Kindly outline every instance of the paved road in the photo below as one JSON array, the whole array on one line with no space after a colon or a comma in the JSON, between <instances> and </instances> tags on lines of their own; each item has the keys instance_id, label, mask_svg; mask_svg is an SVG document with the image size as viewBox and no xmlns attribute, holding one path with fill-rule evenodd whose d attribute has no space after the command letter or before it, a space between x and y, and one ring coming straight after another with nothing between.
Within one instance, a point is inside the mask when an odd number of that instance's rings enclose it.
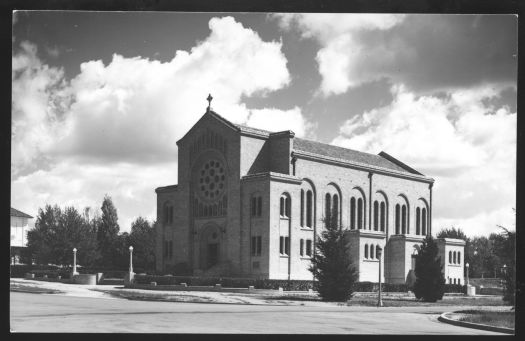
<instances>
[{"instance_id":1,"label":"paved road","mask_svg":"<svg viewBox=\"0 0 525 341\"><path fill-rule=\"evenodd\" d=\"M454 326L437 321L438 314L445 310L453 310L460 307L409 307L405 308L343 307L334 306L324 307L212 304L135 301L116 299L93 298L11 292L10 303L11 330L17 332L130 332L153 333L259 333L342 334L464 334L475 335L499 334L490 332Z\"/></svg>"}]
</instances>

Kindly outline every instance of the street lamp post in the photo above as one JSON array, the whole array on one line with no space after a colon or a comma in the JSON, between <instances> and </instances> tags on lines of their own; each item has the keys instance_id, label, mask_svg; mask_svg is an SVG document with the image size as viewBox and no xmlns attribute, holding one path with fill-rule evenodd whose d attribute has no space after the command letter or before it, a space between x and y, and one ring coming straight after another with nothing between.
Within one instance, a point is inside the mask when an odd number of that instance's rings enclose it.
<instances>
[{"instance_id":1,"label":"street lamp post","mask_svg":"<svg viewBox=\"0 0 525 341\"><path fill-rule=\"evenodd\" d=\"M74 257L73 270L73 276L76 275L78 275L78 273L76 269L76 254L77 250L75 247L73 250Z\"/></svg>"},{"instance_id":2,"label":"street lamp post","mask_svg":"<svg viewBox=\"0 0 525 341\"><path fill-rule=\"evenodd\" d=\"M467 287L469 284L469 263L466 263L466 267L467 283Z\"/></svg>"},{"instance_id":3,"label":"street lamp post","mask_svg":"<svg viewBox=\"0 0 525 341\"><path fill-rule=\"evenodd\" d=\"M130 246L129 248L130 254L130 263L129 268L130 276L133 272L132 260L133 246Z\"/></svg>"},{"instance_id":4,"label":"street lamp post","mask_svg":"<svg viewBox=\"0 0 525 341\"><path fill-rule=\"evenodd\" d=\"M378 245L376 250L379 260L379 283L378 302L378 307L382 307L383 306L382 297L381 278L381 274L382 254L382 248L379 246Z\"/></svg>"}]
</instances>

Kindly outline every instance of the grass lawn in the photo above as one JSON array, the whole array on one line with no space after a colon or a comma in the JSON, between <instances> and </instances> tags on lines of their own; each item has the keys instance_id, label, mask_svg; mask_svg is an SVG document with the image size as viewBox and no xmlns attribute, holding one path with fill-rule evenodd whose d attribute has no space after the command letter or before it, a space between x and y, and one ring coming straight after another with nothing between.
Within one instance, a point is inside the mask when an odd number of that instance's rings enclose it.
<instances>
[{"instance_id":1,"label":"grass lawn","mask_svg":"<svg viewBox=\"0 0 525 341\"><path fill-rule=\"evenodd\" d=\"M467 322L483 324L494 326L515 329L515 311L493 311L471 310L463 310L461 311L456 311L455 313L465 314L458 320Z\"/></svg>"},{"instance_id":2,"label":"grass lawn","mask_svg":"<svg viewBox=\"0 0 525 341\"><path fill-rule=\"evenodd\" d=\"M33 293L50 294L57 294L62 293L61 291L53 289L36 287L36 286L27 285L16 283L11 283L10 286L10 291L23 292Z\"/></svg>"},{"instance_id":3,"label":"grass lawn","mask_svg":"<svg viewBox=\"0 0 525 341\"><path fill-rule=\"evenodd\" d=\"M460 305L477 306L508 306L500 297L493 297L475 298L477 299L462 297L448 297L442 300L435 302L426 302L418 301L414 298L395 298L383 297L383 306L388 307L400 307L423 306L456 306ZM266 299L278 300L287 301L285 300L306 301L318 301L322 300L318 296L306 295L281 295L268 297ZM354 297L345 303L349 306L377 306L377 297Z\"/></svg>"}]
</instances>

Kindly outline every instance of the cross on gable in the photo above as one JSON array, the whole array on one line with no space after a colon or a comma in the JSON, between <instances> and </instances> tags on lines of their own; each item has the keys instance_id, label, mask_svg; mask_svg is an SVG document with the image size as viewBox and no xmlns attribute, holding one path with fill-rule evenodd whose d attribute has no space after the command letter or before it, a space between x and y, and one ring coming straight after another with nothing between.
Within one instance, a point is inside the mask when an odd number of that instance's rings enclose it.
<instances>
[{"instance_id":1,"label":"cross on gable","mask_svg":"<svg viewBox=\"0 0 525 341\"><path fill-rule=\"evenodd\" d=\"M209 102L208 106L207 110L208 108L208 112L211 108L211 102L213 98L210 93L207 98L208 103Z\"/></svg>"}]
</instances>

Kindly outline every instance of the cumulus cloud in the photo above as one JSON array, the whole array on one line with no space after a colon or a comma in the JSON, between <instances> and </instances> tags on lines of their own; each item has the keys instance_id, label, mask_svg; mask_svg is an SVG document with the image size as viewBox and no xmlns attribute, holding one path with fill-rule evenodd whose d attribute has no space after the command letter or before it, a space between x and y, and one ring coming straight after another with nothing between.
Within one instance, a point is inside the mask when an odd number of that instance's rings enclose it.
<instances>
[{"instance_id":1,"label":"cumulus cloud","mask_svg":"<svg viewBox=\"0 0 525 341\"><path fill-rule=\"evenodd\" d=\"M188 51L177 50L172 60L165 62L140 57L128 58L115 54L106 66L100 59L80 64L80 73L71 80L65 79L63 69L47 66L38 57L37 46L25 41L13 58L13 82L12 160L13 202L29 206L33 210L41 206L43 201L62 203L82 203L96 204L105 193L93 193L92 189L107 188L108 194L121 193L117 183L122 179L130 191L139 191L132 195L118 194L124 211L136 216L133 208L142 203L146 207L154 207L153 181L160 179L166 182L157 185L176 183L177 140L205 113L207 94L212 93L214 110L232 122L268 128L263 117L279 117L300 134L305 134L308 124L297 107L290 110L272 109L251 110L241 101L243 97L262 96L285 87L291 82L286 59L281 50L283 43L275 41L264 42L255 31L244 27L231 17L213 18L209 21L210 34ZM153 170L144 170L144 164L169 167L169 171L161 176ZM147 184L149 195L137 184L140 180ZM132 168L122 165L141 164Z\"/></svg>"},{"instance_id":2,"label":"cumulus cloud","mask_svg":"<svg viewBox=\"0 0 525 341\"><path fill-rule=\"evenodd\" d=\"M325 95L345 93L348 88L354 87L364 82L379 78L377 74L369 74L369 69L363 70L359 67L363 62L371 63L371 56L381 56L384 62L388 62L392 57L388 47L381 44L376 44L365 47L358 39L357 33L369 30L388 30L404 21L405 15L391 14L276 14L275 17L279 19L280 24L283 29L290 29L296 26L304 38L315 38L321 45L316 57L322 79L320 90Z\"/></svg>"},{"instance_id":3,"label":"cumulus cloud","mask_svg":"<svg viewBox=\"0 0 525 341\"><path fill-rule=\"evenodd\" d=\"M174 183L176 178L177 163L168 163L161 165L141 165L139 172L136 165L127 163L117 163L110 166L93 164L81 164L67 160L55 164L50 170L39 170L30 174L18 177L11 184L11 201L19 203L24 206L23 210L35 216L39 209L46 204L65 206L73 206L80 210L86 207L90 207L100 214L100 209L104 195L109 194L118 210L119 222L122 231L129 231L132 221L140 215L151 220L156 220L156 196L154 191L156 187Z\"/></svg>"},{"instance_id":4,"label":"cumulus cloud","mask_svg":"<svg viewBox=\"0 0 525 341\"><path fill-rule=\"evenodd\" d=\"M279 14L275 16L284 30L298 30L302 37L315 39L320 45L316 56L319 72L322 77L320 92L325 96L341 94L360 85L385 78L394 83L403 83L412 90L417 89L419 93L440 89L461 88L485 82L509 82L515 84L517 65L517 17L510 15L468 16L365 14Z\"/></svg>"},{"instance_id":5,"label":"cumulus cloud","mask_svg":"<svg viewBox=\"0 0 525 341\"><path fill-rule=\"evenodd\" d=\"M475 89L451 91L444 96L417 96L402 86L394 86L392 90L394 98L393 102L386 106L366 112L349 120L341 127L339 136L334 139L332 143L341 146L374 153L384 150L423 173L436 179L434 190L434 217L445 224L456 223L470 234L478 234L479 229L495 228L492 220L488 219L483 221L482 217L501 217L501 211L512 215L511 207L514 207L516 186L515 178L516 156L516 113L510 112L508 106L494 106L490 100L500 95L502 88L495 86L486 86ZM482 224L475 229L473 222Z\"/></svg>"},{"instance_id":6,"label":"cumulus cloud","mask_svg":"<svg viewBox=\"0 0 525 341\"><path fill-rule=\"evenodd\" d=\"M297 137L303 137L312 131L313 125L305 119L299 107L294 107L293 109L287 110L280 110L273 108L255 110L251 110L250 116L248 118L247 125L267 130L272 132L286 130L292 130Z\"/></svg>"}]
</instances>

